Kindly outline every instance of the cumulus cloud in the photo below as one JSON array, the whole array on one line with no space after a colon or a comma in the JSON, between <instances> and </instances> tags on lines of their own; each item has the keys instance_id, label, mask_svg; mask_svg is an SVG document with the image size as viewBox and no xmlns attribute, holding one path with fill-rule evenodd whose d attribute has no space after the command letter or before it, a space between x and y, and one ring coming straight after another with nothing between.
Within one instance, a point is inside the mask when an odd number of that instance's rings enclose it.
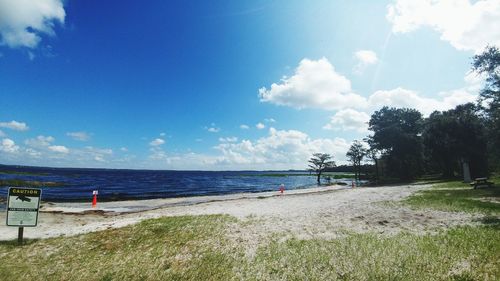
<instances>
[{"instance_id":1,"label":"cumulus cloud","mask_svg":"<svg viewBox=\"0 0 500 281\"><path fill-rule=\"evenodd\" d=\"M377 54L373 51L369 50L359 50L354 53L354 55L358 62L356 66L354 68L354 72L359 74L365 71L365 69L370 65L375 64L379 61L378 60Z\"/></svg>"},{"instance_id":2,"label":"cumulus cloud","mask_svg":"<svg viewBox=\"0 0 500 281\"><path fill-rule=\"evenodd\" d=\"M273 83L269 89L264 87L259 90L259 95L261 102L267 102L275 104L288 106L300 109L305 108L318 108L330 110L336 110L351 107L362 107L366 105L366 100L362 97L352 92L350 80L335 71L334 67L325 57L318 60L303 59L299 64L293 76L284 78L278 83Z\"/></svg>"},{"instance_id":3,"label":"cumulus cloud","mask_svg":"<svg viewBox=\"0 0 500 281\"><path fill-rule=\"evenodd\" d=\"M336 160L341 162L345 160L345 154L348 149L350 144L345 140L341 138L329 139L312 139L306 134L300 131L294 130L277 130L271 127L267 136L260 138L256 141L244 140L238 143L222 143L215 147L218 151L222 152L222 156L217 157L215 165L228 166L256 169L287 169L292 168L301 169L305 168L307 161L313 153L320 152L333 154Z\"/></svg>"},{"instance_id":4,"label":"cumulus cloud","mask_svg":"<svg viewBox=\"0 0 500 281\"><path fill-rule=\"evenodd\" d=\"M332 115L330 122L323 127L324 129L331 130L344 130L342 131L353 130L362 133L366 133L368 130L368 123L371 117L367 113L358 111L351 109L346 109L338 111L333 117Z\"/></svg>"},{"instance_id":5,"label":"cumulus cloud","mask_svg":"<svg viewBox=\"0 0 500 281\"><path fill-rule=\"evenodd\" d=\"M27 131L29 128L26 123L22 122L18 122L18 121L13 120L9 122L0 122L0 127L6 128L18 131Z\"/></svg>"},{"instance_id":6,"label":"cumulus cloud","mask_svg":"<svg viewBox=\"0 0 500 281\"><path fill-rule=\"evenodd\" d=\"M53 152L61 153L65 154L69 153L69 149L67 147L60 145L51 145L53 146L48 146L48 149Z\"/></svg>"},{"instance_id":7,"label":"cumulus cloud","mask_svg":"<svg viewBox=\"0 0 500 281\"><path fill-rule=\"evenodd\" d=\"M260 130L265 128L266 127L262 122L261 124L260 122L256 124L256 128Z\"/></svg>"},{"instance_id":8,"label":"cumulus cloud","mask_svg":"<svg viewBox=\"0 0 500 281\"><path fill-rule=\"evenodd\" d=\"M164 140L160 138L157 138L155 139L148 144L151 146L159 146L165 143L165 141Z\"/></svg>"},{"instance_id":9,"label":"cumulus cloud","mask_svg":"<svg viewBox=\"0 0 500 281\"><path fill-rule=\"evenodd\" d=\"M266 118L265 117L264 122L269 123L274 123L277 121L273 118Z\"/></svg>"},{"instance_id":10,"label":"cumulus cloud","mask_svg":"<svg viewBox=\"0 0 500 281\"><path fill-rule=\"evenodd\" d=\"M7 136L1 129L0 132L0 137L6 137Z\"/></svg>"},{"instance_id":11,"label":"cumulus cloud","mask_svg":"<svg viewBox=\"0 0 500 281\"><path fill-rule=\"evenodd\" d=\"M19 146L17 146L13 140L8 138L4 138L0 144L0 151L7 153L15 153L19 151Z\"/></svg>"},{"instance_id":12,"label":"cumulus cloud","mask_svg":"<svg viewBox=\"0 0 500 281\"><path fill-rule=\"evenodd\" d=\"M240 124L240 129L246 130L250 128L248 125L244 124L242 124L241 126Z\"/></svg>"},{"instance_id":13,"label":"cumulus cloud","mask_svg":"<svg viewBox=\"0 0 500 281\"><path fill-rule=\"evenodd\" d=\"M74 140L83 141L88 141L90 138L91 137L89 133L81 131L77 131L79 132L68 132L66 135L74 139Z\"/></svg>"},{"instance_id":14,"label":"cumulus cloud","mask_svg":"<svg viewBox=\"0 0 500 281\"><path fill-rule=\"evenodd\" d=\"M487 44L500 45L500 1L496 0L485 0L475 1L472 3L468 0L395 0L393 4L388 4L388 11L386 17L392 25L392 31L395 33L405 33L413 31L423 26L429 27L440 33L441 39L448 42L454 47L459 50L472 50L478 52L482 51Z\"/></svg>"},{"instance_id":15,"label":"cumulus cloud","mask_svg":"<svg viewBox=\"0 0 500 281\"><path fill-rule=\"evenodd\" d=\"M451 109L460 104L469 102L473 102L477 99L477 95L470 92L465 89L459 89L446 92L442 92L438 95L442 98L440 99L429 98L420 96L417 92L399 87L391 90L380 90L371 95L368 100L370 105L374 109L378 109L383 106L398 107L413 108L419 110L423 115L427 116L435 110L442 111Z\"/></svg>"},{"instance_id":16,"label":"cumulus cloud","mask_svg":"<svg viewBox=\"0 0 500 281\"><path fill-rule=\"evenodd\" d=\"M55 23L64 24L65 14L62 0L0 0L0 44L8 46L12 48L21 47L35 48L41 40L40 34L43 34L51 36L55 36L54 27Z\"/></svg>"}]
</instances>

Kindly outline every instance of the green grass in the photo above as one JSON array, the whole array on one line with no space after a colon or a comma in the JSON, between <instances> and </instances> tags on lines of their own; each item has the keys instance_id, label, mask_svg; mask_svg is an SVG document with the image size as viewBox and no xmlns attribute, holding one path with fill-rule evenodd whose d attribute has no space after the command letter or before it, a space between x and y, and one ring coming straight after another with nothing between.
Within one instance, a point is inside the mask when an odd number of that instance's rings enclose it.
<instances>
[{"instance_id":1,"label":"green grass","mask_svg":"<svg viewBox=\"0 0 500 281\"><path fill-rule=\"evenodd\" d=\"M420 191L404 201L411 206L419 208L432 208L447 211L460 211L476 213L481 213L489 215L500 215L500 194L499 177L492 180L496 183L495 187L474 189L468 184L456 181L441 182L433 185L431 189Z\"/></svg>"},{"instance_id":2,"label":"green grass","mask_svg":"<svg viewBox=\"0 0 500 281\"><path fill-rule=\"evenodd\" d=\"M0 186L17 187L56 187L67 186L68 184L61 182L40 181L31 181L19 179L0 179Z\"/></svg>"},{"instance_id":3,"label":"green grass","mask_svg":"<svg viewBox=\"0 0 500 281\"><path fill-rule=\"evenodd\" d=\"M429 235L419 236L414 234L404 233L391 237L383 237L373 234L353 234L346 237L329 241L323 240L300 240L292 239L285 242L274 241L259 250L254 262L248 270L250 279L257 280L263 279L270 280L484 280L500 278L500 231L492 227L461 227L435 235Z\"/></svg>"},{"instance_id":4,"label":"green grass","mask_svg":"<svg viewBox=\"0 0 500 281\"><path fill-rule=\"evenodd\" d=\"M498 280L500 276L500 235L498 224L481 227L460 227L434 235L420 235L404 233L389 237L372 234L352 234L335 240L305 240L291 239L283 242L273 239L261 243L254 256L244 256L244 246L225 236L225 229L239 222L232 217L220 216L195 216L173 217L148 220L136 225L72 237L31 240L26 245L19 247L13 241L0 243L0 275L2 280L221 280L489 280Z\"/></svg>"},{"instance_id":5,"label":"green grass","mask_svg":"<svg viewBox=\"0 0 500 281\"><path fill-rule=\"evenodd\" d=\"M232 256L231 248L220 246L227 245L221 232L224 224L233 219L222 216L200 216L198 217L179 217L148 220L133 226L109 230L66 238L55 238L33 241L21 247L15 246L14 242L4 242L0 244L0 280L167 280L226 280L231 278L235 260Z\"/></svg>"}]
</instances>

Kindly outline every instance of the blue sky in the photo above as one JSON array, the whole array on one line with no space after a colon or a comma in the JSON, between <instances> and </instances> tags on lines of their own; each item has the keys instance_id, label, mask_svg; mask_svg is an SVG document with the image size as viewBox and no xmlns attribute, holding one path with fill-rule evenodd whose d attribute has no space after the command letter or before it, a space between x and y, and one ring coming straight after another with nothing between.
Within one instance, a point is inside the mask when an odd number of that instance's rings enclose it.
<instances>
[{"instance_id":1,"label":"blue sky","mask_svg":"<svg viewBox=\"0 0 500 281\"><path fill-rule=\"evenodd\" d=\"M116 1L0 0L0 163L65 167L84 167L217 170L305 168L307 160L314 152L332 153L339 164L345 163L345 154L351 142L368 134L366 123L373 112L384 105L417 108L426 116L434 110L445 110L465 102L474 101L483 79L469 71L472 56L488 45L498 45L500 41L500 2L491 0L473 1L283 1Z\"/></svg>"}]
</instances>

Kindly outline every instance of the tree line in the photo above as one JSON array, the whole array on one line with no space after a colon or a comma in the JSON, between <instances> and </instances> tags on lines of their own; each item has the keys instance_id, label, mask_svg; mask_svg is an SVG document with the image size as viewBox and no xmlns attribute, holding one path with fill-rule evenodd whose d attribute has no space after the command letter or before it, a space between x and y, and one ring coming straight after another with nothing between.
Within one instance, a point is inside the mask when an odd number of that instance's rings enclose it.
<instances>
[{"instance_id":1,"label":"tree line","mask_svg":"<svg viewBox=\"0 0 500 281\"><path fill-rule=\"evenodd\" d=\"M480 92L478 100L474 103L463 104L446 111L435 111L425 118L417 109L404 108L384 107L373 113L368 124L371 134L361 141L356 140L352 144L346 155L352 165L357 179L359 179L363 161L369 161L373 163L374 179L392 179L400 181L408 181L425 174L439 174L443 177L450 178L469 173L471 178L486 176L492 172L500 172L500 50L494 46L488 46L482 54L474 55L471 70L478 74L487 76L484 87ZM314 154L310 161L310 168L315 171L318 176L318 183L322 171L335 165L332 158L329 154ZM325 165L317 167L318 162Z\"/></svg>"}]
</instances>

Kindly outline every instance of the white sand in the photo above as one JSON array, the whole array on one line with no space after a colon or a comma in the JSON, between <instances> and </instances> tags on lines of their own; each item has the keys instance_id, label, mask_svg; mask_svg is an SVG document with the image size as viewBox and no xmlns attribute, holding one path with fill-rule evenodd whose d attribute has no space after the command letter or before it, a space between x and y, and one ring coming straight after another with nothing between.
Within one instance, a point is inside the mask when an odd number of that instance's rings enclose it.
<instances>
[{"instance_id":1,"label":"white sand","mask_svg":"<svg viewBox=\"0 0 500 281\"><path fill-rule=\"evenodd\" d=\"M99 203L97 209L91 209L90 203L45 203L39 216L39 225L34 228L25 228L25 238L44 238L65 235L73 235L129 225L145 219L167 216L217 214L228 214L236 217L241 221L231 226L228 232L239 240L249 241L276 235L284 238L292 236L300 238L333 238L348 232L362 233L368 231L390 235L406 230L416 233L423 233L457 225L472 224L481 216L463 213L428 210L413 210L396 202L415 192L428 187L424 185L410 185L406 186L388 186L372 188L349 188L337 186L288 191L281 197L278 192L228 195L113 202ZM17 238L17 228L2 225L0 227L0 240L8 240ZM1 212L0 221L5 221L5 212Z\"/></svg>"}]
</instances>

